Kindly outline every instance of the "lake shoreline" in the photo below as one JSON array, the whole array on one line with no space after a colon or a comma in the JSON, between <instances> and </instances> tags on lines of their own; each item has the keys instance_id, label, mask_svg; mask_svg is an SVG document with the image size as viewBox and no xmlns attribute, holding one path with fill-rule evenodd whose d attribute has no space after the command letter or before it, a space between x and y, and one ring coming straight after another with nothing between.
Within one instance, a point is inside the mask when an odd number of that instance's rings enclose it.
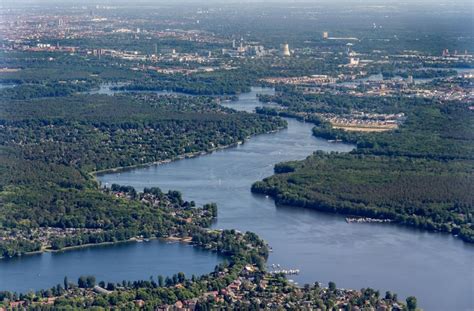
<instances>
[{"instance_id":1,"label":"lake shoreline","mask_svg":"<svg viewBox=\"0 0 474 311\"><path fill-rule=\"evenodd\" d=\"M174 243L176 242L186 244L192 244L192 237L173 237L159 237L139 238L135 237L125 240L110 242L91 243L71 246L69 246L59 249L43 248L37 251L29 252L24 253L18 256L10 257L0 257L0 260L11 259L18 257L40 255L46 253L58 253L80 249L84 248L101 247L99 246L116 245L130 243L135 243L148 242L154 240L158 240L162 242L167 242Z\"/></svg>"},{"instance_id":2,"label":"lake shoreline","mask_svg":"<svg viewBox=\"0 0 474 311\"><path fill-rule=\"evenodd\" d=\"M123 172L139 168L143 168L157 165L161 165L170 163L181 160L194 158L201 156L209 155L215 152L226 149L236 147L243 144L252 138L261 135L270 134L278 132L286 128L286 126L274 130L252 135L247 137L243 140L238 141L231 144L216 147L206 151L199 151L187 153L175 157L162 160L127 166L123 166L112 168L88 172L89 176L90 175L96 180L98 175L104 174L115 173Z\"/></svg>"}]
</instances>

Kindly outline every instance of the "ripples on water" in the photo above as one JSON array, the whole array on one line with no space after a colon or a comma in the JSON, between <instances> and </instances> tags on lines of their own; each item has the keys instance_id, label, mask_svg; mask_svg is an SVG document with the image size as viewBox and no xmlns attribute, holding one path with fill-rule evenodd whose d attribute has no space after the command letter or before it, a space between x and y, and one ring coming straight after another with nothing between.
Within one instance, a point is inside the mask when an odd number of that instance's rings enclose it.
<instances>
[{"instance_id":1,"label":"ripples on water","mask_svg":"<svg viewBox=\"0 0 474 311\"><path fill-rule=\"evenodd\" d=\"M131 185L139 189L152 186L159 186L165 190L176 189L182 191L186 200L194 200L199 203L216 202L219 208L217 227L253 231L269 242L273 249L268 264L277 263L286 268L299 268L302 274L290 277L300 284L317 281L327 283L334 280L339 287L358 289L369 286L383 291L390 290L397 292L401 298L411 294L417 296L420 305L428 310L466 310L472 307L474 248L448 235L429 233L394 225L380 224L346 224L344 217L291 207L275 207L273 200L250 192L250 186L254 182L272 174L274 164L290 160L303 159L316 150L348 152L353 146L332 143L313 137L311 133L312 125L288 119L288 129L275 133L253 137L243 145L204 156L159 166L155 166L99 177L103 183L115 183ZM225 105L239 110L252 111L258 103L254 92L272 92L267 89L254 89L252 94L243 94L238 102Z\"/></svg>"},{"instance_id":2,"label":"ripples on water","mask_svg":"<svg viewBox=\"0 0 474 311\"><path fill-rule=\"evenodd\" d=\"M297 268L301 270L301 275L290 277L301 285L305 283L335 281L339 287L359 289L363 287L372 287L383 291L390 290L397 292L400 297L416 295L420 305L427 310L467 310L473 308L474 248L448 235L423 232L395 225L379 224L347 224L342 217L299 208L285 207L275 207L273 199L250 193L251 183L273 174L273 165L283 161L303 159L316 150L349 152L354 146L342 144L335 144L313 137L311 133L312 125L288 119L288 128L277 133L261 135L253 138L238 147L217 151L212 154L158 166L145 167L119 173L106 174L98 177L103 184L115 183L134 186L141 191L144 187L158 186L164 190L172 189L182 191L184 198L198 203L217 202L219 209L217 227L253 231L269 242L273 249L268 264L277 263L286 268ZM112 251L117 247L126 260L116 262L111 268L97 248L69 252L59 256L48 254L39 257L45 268L45 275L55 284L61 281L52 272L61 263L81 274L97 271L105 279L121 270L129 272L119 277L132 280L143 278L143 272L155 268L163 274L175 273L178 267L190 268L188 273L202 273L210 271L217 261L217 257L196 252L193 248L182 248L156 243L144 249L142 245L130 244L123 251L120 246L111 246ZM270 89L254 88L251 93L240 95L240 101L225 104L239 110L251 111L259 104L256 98L256 92L271 93ZM8 274L10 262L0 264L0 287L15 276ZM17 277L27 279L25 272L33 264L20 262ZM136 256L153 258L149 261L134 261ZM31 286L37 288L48 287L33 280ZM96 263L103 263L95 270Z\"/></svg>"}]
</instances>

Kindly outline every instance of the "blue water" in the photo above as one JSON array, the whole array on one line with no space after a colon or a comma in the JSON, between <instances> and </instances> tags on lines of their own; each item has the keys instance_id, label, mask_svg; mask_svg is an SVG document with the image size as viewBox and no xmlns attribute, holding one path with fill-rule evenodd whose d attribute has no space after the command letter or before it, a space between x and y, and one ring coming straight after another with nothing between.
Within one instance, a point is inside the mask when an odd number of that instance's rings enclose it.
<instances>
[{"instance_id":1,"label":"blue water","mask_svg":"<svg viewBox=\"0 0 474 311\"><path fill-rule=\"evenodd\" d=\"M9 259L0 260L0 290L6 290L22 292L34 291L40 289L46 289L59 284L63 284L63 280L66 275L70 282L77 282L78 277L82 275L94 275L97 281L114 282L141 280L149 280L151 276L156 281L158 275L169 276L182 271L188 276L194 274L199 275L211 272L220 260L219 256L215 253L202 250L183 243L172 243L153 240L147 242L133 242L111 245L87 247L55 253L44 253L40 255L32 255Z\"/></svg>"},{"instance_id":2,"label":"blue water","mask_svg":"<svg viewBox=\"0 0 474 311\"><path fill-rule=\"evenodd\" d=\"M274 164L289 160L303 159L316 150L347 152L354 146L331 143L311 136L312 125L288 119L288 128L277 133L257 136L237 147L219 151L205 156L123 172L98 176L101 182L108 185L115 183L134 186L138 189L151 186L158 186L165 190L176 189L182 191L186 200L194 200L198 203L217 202L219 209L218 221L215 226L219 228L233 228L255 232L267 241L273 249L268 264L279 264L284 268L299 268L302 274L289 277L301 285L306 283L334 281L339 287L359 289L363 287L371 287L381 290L382 294L388 290L394 291L402 298L414 294L418 299L419 305L427 310L473 310L474 248L449 235L424 232L389 224L348 224L342 216L326 214L310 210L290 207L276 207L273 200L264 196L252 194L250 188L252 183L272 174ZM267 89L255 89L249 94L243 94L238 101L226 105L242 111L252 111L258 103L255 96L256 92L272 93Z\"/></svg>"},{"instance_id":3,"label":"blue water","mask_svg":"<svg viewBox=\"0 0 474 311\"><path fill-rule=\"evenodd\" d=\"M199 157L158 165L98 176L101 183L110 185L114 183L133 186L140 190L150 186L160 186L163 190L174 189L182 191L184 198L198 203L217 202L219 209L217 228L231 228L256 232L269 243L273 249L268 264L277 263L284 268L299 268L302 274L290 277L298 284L335 281L338 287L359 289L363 287L372 287L383 291L390 290L396 292L402 298L412 294L417 297L420 306L427 310L473 310L474 247L446 234L429 233L389 224L347 224L342 216L321 213L311 210L281 206L276 208L273 200L264 196L252 194L250 188L252 183L273 174L273 165L282 161L303 159L316 150L346 152L352 150L353 146L332 143L313 137L311 133L312 125L288 119L288 128L279 132L253 137L242 145ZM136 243L128 245L107 246L110 256L105 256L100 247L70 251L62 254L48 254L0 262L0 288L11 289L25 283L32 288L43 288L62 281L63 276L69 272L76 275L89 273L98 275L97 280L123 279L132 280L147 278L151 274L161 273L168 275L186 269L186 274L209 272L218 260L215 254L200 251L188 246ZM228 107L250 112L259 104L255 93L273 93L270 89L254 88L251 93L241 95L239 101L227 103ZM39 266L42 270L41 276L31 277Z\"/></svg>"}]
</instances>

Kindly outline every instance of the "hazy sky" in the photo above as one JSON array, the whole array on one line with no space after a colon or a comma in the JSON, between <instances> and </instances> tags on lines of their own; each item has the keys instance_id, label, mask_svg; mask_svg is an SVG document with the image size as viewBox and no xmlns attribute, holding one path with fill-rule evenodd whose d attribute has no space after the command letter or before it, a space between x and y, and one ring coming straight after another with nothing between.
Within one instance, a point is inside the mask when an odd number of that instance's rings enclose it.
<instances>
[{"instance_id":1,"label":"hazy sky","mask_svg":"<svg viewBox=\"0 0 474 311\"><path fill-rule=\"evenodd\" d=\"M171 4L179 2L196 3L206 4L213 3L260 3L312 3L314 4L329 3L365 4L363 3L372 4L376 3L379 4L420 4L424 3L429 4L443 4L447 5L458 4L468 4L472 5L474 1L468 0L406 0L402 1L398 0L137 0L133 1L125 0L83 0L79 1L75 0L2 0L0 4L13 3L48 3L81 4L85 3L90 4L122 4L126 3L129 4L146 2L147 3L166 3Z\"/></svg>"},{"instance_id":2,"label":"hazy sky","mask_svg":"<svg viewBox=\"0 0 474 311\"><path fill-rule=\"evenodd\" d=\"M254 4L270 5L273 3L295 5L299 4L306 5L312 4L316 6L325 5L329 7L336 7L342 5L349 7L353 5L361 6L368 5L406 7L448 7L466 9L467 13L471 12L474 17L474 1L470 0L131 0L59 0L0 0L0 8L30 5L34 6L51 4L59 7L73 5L98 5L121 6L127 6L138 7L145 4L148 6L155 4L169 6L186 4L192 6L200 6L207 7L215 5L228 5L235 6L239 4L245 5Z\"/></svg>"}]
</instances>

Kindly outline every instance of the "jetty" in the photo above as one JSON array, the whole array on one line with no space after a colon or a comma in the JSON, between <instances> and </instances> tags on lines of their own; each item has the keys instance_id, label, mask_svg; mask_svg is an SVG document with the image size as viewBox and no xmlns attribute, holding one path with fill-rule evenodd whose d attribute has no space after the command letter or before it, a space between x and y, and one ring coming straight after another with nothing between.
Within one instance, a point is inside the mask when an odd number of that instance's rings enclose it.
<instances>
[{"instance_id":1,"label":"jetty","mask_svg":"<svg viewBox=\"0 0 474 311\"><path fill-rule=\"evenodd\" d=\"M351 218L347 217L349 218L345 218L346 222L349 223L389 223L393 221L389 219L379 219L363 217L361 218Z\"/></svg>"}]
</instances>

